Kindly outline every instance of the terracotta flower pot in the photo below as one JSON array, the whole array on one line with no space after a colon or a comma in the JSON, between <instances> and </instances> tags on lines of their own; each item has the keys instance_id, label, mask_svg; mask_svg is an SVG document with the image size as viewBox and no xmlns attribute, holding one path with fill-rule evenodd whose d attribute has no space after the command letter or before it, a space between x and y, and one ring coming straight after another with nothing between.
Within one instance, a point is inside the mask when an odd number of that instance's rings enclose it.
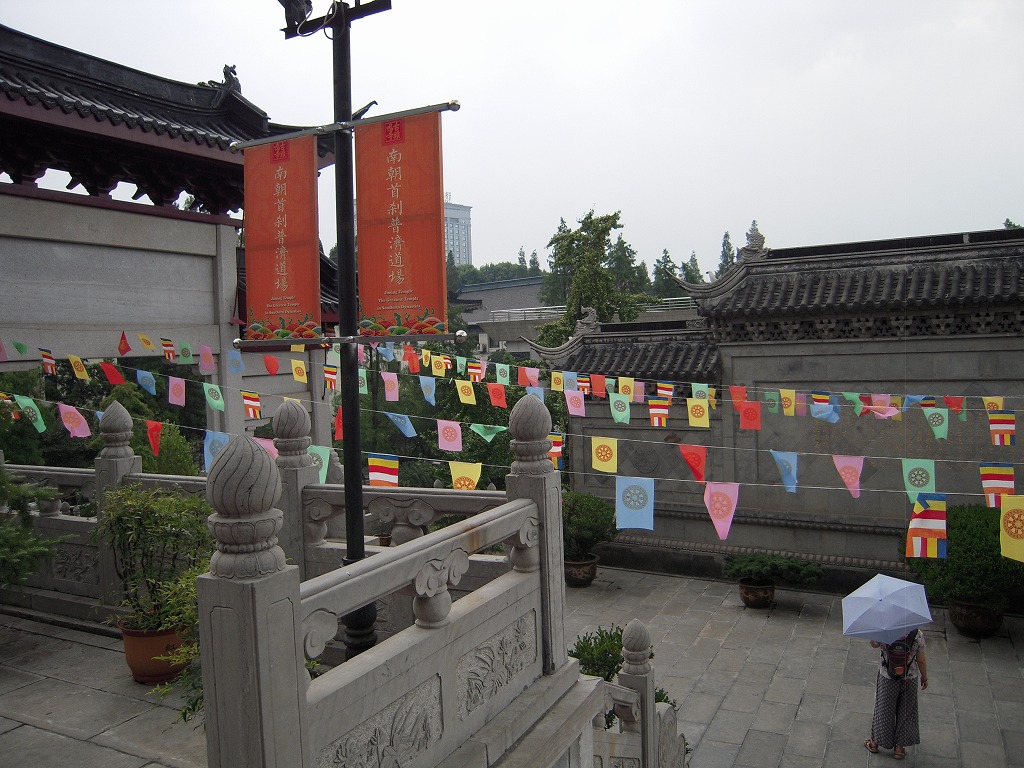
<instances>
[{"instance_id":1,"label":"terracotta flower pot","mask_svg":"<svg viewBox=\"0 0 1024 768\"><path fill-rule=\"evenodd\" d=\"M133 679L140 683L154 685L174 679L188 664L173 664L168 661L155 658L169 653L181 645L181 638L176 630L132 630L119 625L122 633L126 661L131 671Z\"/></svg>"},{"instance_id":2,"label":"terracotta flower pot","mask_svg":"<svg viewBox=\"0 0 1024 768\"><path fill-rule=\"evenodd\" d=\"M984 604L961 600L949 599L949 616L951 621L960 633L966 636L974 638L985 638L993 636L999 629L1003 622L1003 612L995 610Z\"/></svg>"},{"instance_id":3,"label":"terracotta flower pot","mask_svg":"<svg viewBox=\"0 0 1024 768\"><path fill-rule=\"evenodd\" d=\"M589 558L579 561L564 560L564 564L565 582L568 587L587 587L593 582L596 576L599 557L592 554Z\"/></svg>"},{"instance_id":4,"label":"terracotta flower pot","mask_svg":"<svg viewBox=\"0 0 1024 768\"><path fill-rule=\"evenodd\" d=\"M774 602L775 586L772 582L761 582L749 577L743 577L738 580L740 598L746 607L757 609L767 608Z\"/></svg>"}]
</instances>

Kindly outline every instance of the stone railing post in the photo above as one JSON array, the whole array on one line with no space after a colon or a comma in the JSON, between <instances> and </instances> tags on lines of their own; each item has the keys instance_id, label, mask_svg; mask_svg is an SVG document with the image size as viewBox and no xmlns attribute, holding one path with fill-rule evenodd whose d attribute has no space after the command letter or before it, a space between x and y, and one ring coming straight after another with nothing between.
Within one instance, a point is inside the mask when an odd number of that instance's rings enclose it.
<instances>
[{"instance_id":1,"label":"stone railing post","mask_svg":"<svg viewBox=\"0 0 1024 768\"><path fill-rule=\"evenodd\" d=\"M634 618L628 623L623 631L623 666L617 678L618 684L637 692L640 700L640 727L642 768L654 768L657 751L656 739L655 678L653 667L650 662L651 642L649 633L643 623Z\"/></svg>"},{"instance_id":2,"label":"stone railing post","mask_svg":"<svg viewBox=\"0 0 1024 768\"><path fill-rule=\"evenodd\" d=\"M132 417L120 402L113 401L105 411L99 425L99 430L103 443L103 447L94 461L95 473L95 498L100 515L102 512L105 491L121 484L126 475L142 473L141 458L135 455L129 444L132 435L133 423Z\"/></svg>"},{"instance_id":3,"label":"stone railing post","mask_svg":"<svg viewBox=\"0 0 1024 768\"><path fill-rule=\"evenodd\" d=\"M542 599L543 674L551 674L568 661L563 620L565 597L563 558L561 481L559 472L555 471L548 454L551 444L548 439L551 429L551 417L541 400L533 394L520 399L510 414L509 425L511 444L515 457L506 485L508 500L528 499L538 504L539 550Z\"/></svg>"},{"instance_id":4,"label":"stone railing post","mask_svg":"<svg viewBox=\"0 0 1024 768\"><path fill-rule=\"evenodd\" d=\"M210 571L197 579L201 659L207 739L207 755L210 768L289 768L306 764L302 756L301 711L309 678L304 666L300 624L299 572L297 566L287 565L277 537L284 519L281 510L274 507L281 494L281 479L271 456L249 437L235 437L216 457L207 480L207 498L216 511L208 521L218 549L211 558Z\"/></svg>"},{"instance_id":5,"label":"stone railing post","mask_svg":"<svg viewBox=\"0 0 1024 768\"><path fill-rule=\"evenodd\" d=\"M280 538L280 543L290 561L298 566L301 579L307 579L305 551L305 544L323 544L327 530L326 519L330 513L329 509L312 508L307 512L302 505L302 494L304 486L319 483L319 472L307 450L311 443L310 432L311 420L304 407L294 400L285 400L273 416L274 442L279 453L277 463L282 485L280 507L284 513L284 522Z\"/></svg>"}]
</instances>

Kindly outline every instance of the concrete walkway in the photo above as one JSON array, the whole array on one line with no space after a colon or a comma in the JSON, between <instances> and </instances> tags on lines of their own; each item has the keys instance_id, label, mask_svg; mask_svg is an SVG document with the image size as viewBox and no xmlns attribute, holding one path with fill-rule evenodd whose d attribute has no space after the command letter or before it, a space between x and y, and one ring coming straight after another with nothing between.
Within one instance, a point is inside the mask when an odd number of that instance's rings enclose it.
<instances>
[{"instance_id":1,"label":"concrete walkway","mask_svg":"<svg viewBox=\"0 0 1024 768\"><path fill-rule=\"evenodd\" d=\"M680 705L681 728L693 746L690 767L743 766L794 768L895 765L891 752L871 755L862 747L869 728L877 653L865 642L842 637L840 597L779 590L776 607L761 612L743 608L733 584L602 568L593 587L567 590L566 636L572 640L581 632L637 618L646 623L653 640L658 681ZM85 633L0 614L0 764L5 768L142 768L200 768L206 765L203 730L176 721L176 699L157 700L129 677L118 638ZM1024 766L1024 619L1010 618L995 639L968 641L947 625L944 611L937 611L936 622L926 629L930 687L920 695L923 744L908 750L907 766Z\"/></svg>"}]
</instances>

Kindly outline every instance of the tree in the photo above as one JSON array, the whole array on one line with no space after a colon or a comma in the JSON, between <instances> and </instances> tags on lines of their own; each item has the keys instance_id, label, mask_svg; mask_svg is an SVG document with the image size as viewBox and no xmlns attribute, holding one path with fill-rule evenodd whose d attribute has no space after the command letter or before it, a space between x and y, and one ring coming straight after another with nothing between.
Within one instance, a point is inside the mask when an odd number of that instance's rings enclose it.
<instances>
[{"instance_id":1,"label":"tree","mask_svg":"<svg viewBox=\"0 0 1024 768\"><path fill-rule=\"evenodd\" d=\"M683 295L683 289L673 278L679 276L676 267L667 249L664 249L661 255L654 264L654 276L652 286L652 294L659 298L671 298Z\"/></svg>"},{"instance_id":2,"label":"tree","mask_svg":"<svg viewBox=\"0 0 1024 768\"><path fill-rule=\"evenodd\" d=\"M527 262L524 247L521 246L518 252L518 264L525 269L527 266Z\"/></svg>"},{"instance_id":3,"label":"tree","mask_svg":"<svg viewBox=\"0 0 1024 768\"><path fill-rule=\"evenodd\" d=\"M566 304L568 296L569 286L572 276L572 260L568 254L563 254L562 249L567 246L557 239L561 235L567 234L569 230L564 218L561 218L555 235L549 242L548 247L553 250L548 258L549 270L545 276L538 297L542 304L554 306L558 306Z\"/></svg>"},{"instance_id":4,"label":"tree","mask_svg":"<svg viewBox=\"0 0 1024 768\"><path fill-rule=\"evenodd\" d=\"M632 293L646 293L650 288L650 279L644 263L636 264L636 252L624 239L620 233L616 241L608 250L606 265L613 278L616 291Z\"/></svg>"},{"instance_id":5,"label":"tree","mask_svg":"<svg viewBox=\"0 0 1024 768\"><path fill-rule=\"evenodd\" d=\"M542 269L540 265L538 255L536 250L533 250L529 258L528 269L529 276L540 276L542 273Z\"/></svg>"},{"instance_id":6,"label":"tree","mask_svg":"<svg viewBox=\"0 0 1024 768\"><path fill-rule=\"evenodd\" d=\"M1008 218L1006 218L1004 222L1004 228L1009 229L1020 229L1024 228L1024 226L1017 224Z\"/></svg>"},{"instance_id":7,"label":"tree","mask_svg":"<svg viewBox=\"0 0 1024 768\"><path fill-rule=\"evenodd\" d=\"M705 282L704 276L698 263L695 251L691 251L691 255L688 261L682 264L682 277L687 283L697 284Z\"/></svg>"},{"instance_id":8,"label":"tree","mask_svg":"<svg viewBox=\"0 0 1024 768\"><path fill-rule=\"evenodd\" d=\"M719 264L715 272L715 278L721 277L735 265L736 255L735 249L731 243L730 234L727 230L723 237Z\"/></svg>"}]
</instances>

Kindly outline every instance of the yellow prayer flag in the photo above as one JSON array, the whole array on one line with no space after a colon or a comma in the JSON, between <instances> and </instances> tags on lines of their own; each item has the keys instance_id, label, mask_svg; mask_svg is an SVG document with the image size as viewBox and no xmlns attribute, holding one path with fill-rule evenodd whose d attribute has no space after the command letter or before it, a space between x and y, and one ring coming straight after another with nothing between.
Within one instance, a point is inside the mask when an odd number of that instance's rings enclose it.
<instances>
[{"instance_id":1,"label":"yellow prayer flag","mask_svg":"<svg viewBox=\"0 0 1024 768\"><path fill-rule=\"evenodd\" d=\"M1002 556L1024 562L1024 495L1001 495L1000 536L1001 552Z\"/></svg>"},{"instance_id":2,"label":"yellow prayer flag","mask_svg":"<svg viewBox=\"0 0 1024 768\"><path fill-rule=\"evenodd\" d=\"M997 411L1004 410L1004 398L1001 396L982 396L986 411Z\"/></svg>"},{"instance_id":3,"label":"yellow prayer flag","mask_svg":"<svg viewBox=\"0 0 1024 768\"><path fill-rule=\"evenodd\" d=\"M592 465L594 469L610 473L617 473L617 439L613 438L599 437L591 437L592 449Z\"/></svg>"},{"instance_id":4,"label":"yellow prayer flag","mask_svg":"<svg viewBox=\"0 0 1024 768\"><path fill-rule=\"evenodd\" d=\"M449 461L449 465L452 478L453 488L457 490L474 490L478 484L482 468L482 463L472 463L453 461Z\"/></svg>"},{"instance_id":5,"label":"yellow prayer flag","mask_svg":"<svg viewBox=\"0 0 1024 768\"><path fill-rule=\"evenodd\" d=\"M444 357L440 355L433 355L430 362L431 366L431 371L434 376L443 377L446 370Z\"/></svg>"},{"instance_id":6,"label":"yellow prayer flag","mask_svg":"<svg viewBox=\"0 0 1024 768\"><path fill-rule=\"evenodd\" d=\"M792 389L780 389L780 399L784 415L789 416L795 416L796 396L796 392Z\"/></svg>"},{"instance_id":7,"label":"yellow prayer flag","mask_svg":"<svg viewBox=\"0 0 1024 768\"><path fill-rule=\"evenodd\" d=\"M301 353L305 351L305 346L302 344L293 344L289 346L291 352L296 352Z\"/></svg>"},{"instance_id":8,"label":"yellow prayer flag","mask_svg":"<svg viewBox=\"0 0 1024 768\"><path fill-rule=\"evenodd\" d=\"M551 371L551 389L554 391L564 391L564 376L562 371Z\"/></svg>"},{"instance_id":9,"label":"yellow prayer flag","mask_svg":"<svg viewBox=\"0 0 1024 768\"><path fill-rule=\"evenodd\" d=\"M89 380L89 375L81 358L75 355L68 354L68 360L72 367L75 376L80 379L85 380Z\"/></svg>"},{"instance_id":10,"label":"yellow prayer flag","mask_svg":"<svg viewBox=\"0 0 1024 768\"><path fill-rule=\"evenodd\" d=\"M898 409L898 412L891 417L891 421L902 421L903 409L903 397L900 395L890 395L890 405Z\"/></svg>"},{"instance_id":11,"label":"yellow prayer flag","mask_svg":"<svg viewBox=\"0 0 1024 768\"><path fill-rule=\"evenodd\" d=\"M476 405L476 401L474 389L472 383L466 380L455 380L456 387L459 395L460 401L464 404Z\"/></svg>"},{"instance_id":12,"label":"yellow prayer flag","mask_svg":"<svg viewBox=\"0 0 1024 768\"><path fill-rule=\"evenodd\" d=\"M149 337L146 335L138 332L137 336L145 349L152 351L156 351L156 347Z\"/></svg>"},{"instance_id":13,"label":"yellow prayer flag","mask_svg":"<svg viewBox=\"0 0 1024 768\"><path fill-rule=\"evenodd\" d=\"M421 352L421 361L423 366L429 368L431 364L431 351L428 349L423 349Z\"/></svg>"},{"instance_id":14,"label":"yellow prayer flag","mask_svg":"<svg viewBox=\"0 0 1024 768\"><path fill-rule=\"evenodd\" d=\"M618 382L618 393L632 399L635 391L635 381L633 377L619 377Z\"/></svg>"},{"instance_id":15,"label":"yellow prayer flag","mask_svg":"<svg viewBox=\"0 0 1024 768\"><path fill-rule=\"evenodd\" d=\"M689 423L690 427L710 428L709 413L709 409L706 400L695 398L687 398L687 408Z\"/></svg>"},{"instance_id":16,"label":"yellow prayer flag","mask_svg":"<svg viewBox=\"0 0 1024 768\"><path fill-rule=\"evenodd\" d=\"M306 367L304 362L296 359L291 359L290 362L293 375L293 378L297 381L304 383L308 383Z\"/></svg>"},{"instance_id":17,"label":"yellow prayer flag","mask_svg":"<svg viewBox=\"0 0 1024 768\"><path fill-rule=\"evenodd\" d=\"M717 409L717 389L713 387L708 387L708 397L709 403L712 409Z\"/></svg>"}]
</instances>

